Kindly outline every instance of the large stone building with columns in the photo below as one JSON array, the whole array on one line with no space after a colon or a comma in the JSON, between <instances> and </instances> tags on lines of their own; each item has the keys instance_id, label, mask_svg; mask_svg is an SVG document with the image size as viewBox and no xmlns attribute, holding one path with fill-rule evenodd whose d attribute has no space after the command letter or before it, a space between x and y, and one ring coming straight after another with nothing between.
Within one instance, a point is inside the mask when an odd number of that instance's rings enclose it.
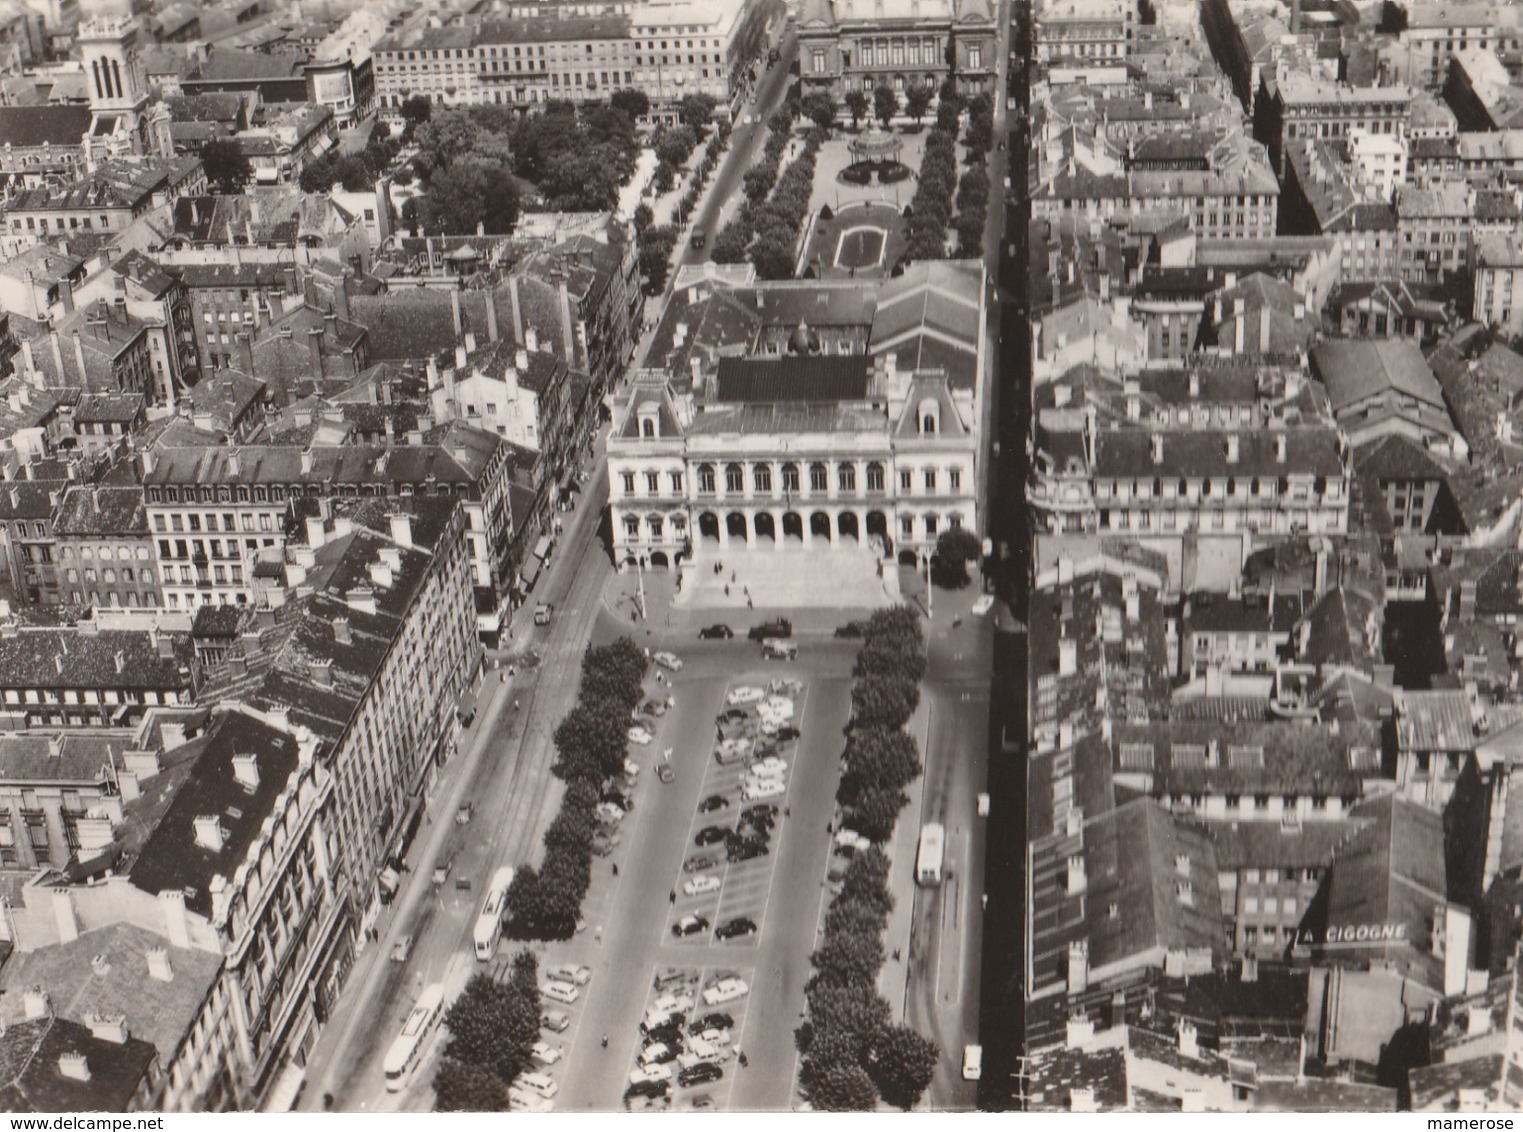
<instances>
[{"instance_id":1,"label":"large stone building with columns","mask_svg":"<svg viewBox=\"0 0 1523 1132\"><path fill-rule=\"evenodd\" d=\"M637 563L659 568L741 547L782 551L858 547L882 557L917 562L932 550L941 531L960 526L977 531L975 480L976 424L970 399L955 397L944 371L904 372L892 351L874 359L862 353L831 356L809 353L807 332L780 358L721 358L715 376L682 393L664 376L650 373L636 383L618 410L609 448L610 502L614 547L621 569Z\"/></svg>"}]
</instances>

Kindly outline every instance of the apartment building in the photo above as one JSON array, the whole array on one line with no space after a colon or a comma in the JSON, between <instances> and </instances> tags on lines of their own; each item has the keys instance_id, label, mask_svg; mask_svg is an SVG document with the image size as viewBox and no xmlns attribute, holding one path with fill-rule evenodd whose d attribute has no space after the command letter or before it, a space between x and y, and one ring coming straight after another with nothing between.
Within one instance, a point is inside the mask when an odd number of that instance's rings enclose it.
<instances>
[{"instance_id":1,"label":"apartment building","mask_svg":"<svg viewBox=\"0 0 1523 1132\"><path fill-rule=\"evenodd\" d=\"M141 486L88 485L72 487L64 493L53 524L61 599L68 603L119 608L157 608L161 601L153 544Z\"/></svg>"},{"instance_id":2,"label":"apartment building","mask_svg":"<svg viewBox=\"0 0 1523 1132\"><path fill-rule=\"evenodd\" d=\"M1452 58L1460 52L1472 49L1495 52L1517 52L1523 49L1523 17L1513 5L1487 0L1400 0L1392 6L1400 13L1402 27L1388 53L1391 71L1399 75L1401 81L1437 92L1444 84Z\"/></svg>"},{"instance_id":3,"label":"apartment building","mask_svg":"<svg viewBox=\"0 0 1523 1132\"><path fill-rule=\"evenodd\" d=\"M997 32L991 4L982 0L805 0L798 14L799 57L804 91L825 90L839 101L850 91L871 92L883 82L899 92L914 85L938 88L953 73L960 91L974 93L991 90L996 69ZM958 62L955 72L947 60L954 54Z\"/></svg>"},{"instance_id":4,"label":"apartment building","mask_svg":"<svg viewBox=\"0 0 1523 1132\"><path fill-rule=\"evenodd\" d=\"M14 728L103 728L134 724L151 708L183 706L192 703L198 684L189 636L148 629L107 629L88 619L65 627L33 627L12 623L0 627L0 701Z\"/></svg>"},{"instance_id":5,"label":"apartment building","mask_svg":"<svg viewBox=\"0 0 1523 1132\"><path fill-rule=\"evenodd\" d=\"M1038 60L1049 65L1064 60L1098 61L1121 61L1128 56L1140 22L1137 6L1127 0L1050 0L1040 6L1035 17L1035 42Z\"/></svg>"},{"instance_id":6,"label":"apartment building","mask_svg":"<svg viewBox=\"0 0 1523 1132\"><path fill-rule=\"evenodd\" d=\"M1309 74L1289 69L1275 76L1266 75L1263 123L1256 123L1256 136L1266 145L1274 168L1283 176L1286 152L1300 139L1345 139L1356 133L1405 137L1408 131L1412 93L1406 86L1354 87L1317 78Z\"/></svg>"},{"instance_id":7,"label":"apartment building","mask_svg":"<svg viewBox=\"0 0 1523 1132\"><path fill-rule=\"evenodd\" d=\"M497 609L496 594L509 588L506 553L514 525L508 503L509 453L501 438L463 424L452 424L431 432L429 442L355 446L256 446L240 448L170 448L144 454L144 482L164 605L171 610L191 610L206 604L250 604L254 598L253 570L258 562L280 559L286 540L286 517L293 501L309 497L449 495L462 498L468 517L472 563L477 581Z\"/></svg>"},{"instance_id":8,"label":"apartment building","mask_svg":"<svg viewBox=\"0 0 1523 1132\"><path fill-rule=\"evenodd\" d=\"M1489 234L1477 238L1475 244L1474 297L1472 317L1490 327L1514 334L1523 329L1523 236L1515 232L1511 235Z\"/></svg>"}]
</instances>

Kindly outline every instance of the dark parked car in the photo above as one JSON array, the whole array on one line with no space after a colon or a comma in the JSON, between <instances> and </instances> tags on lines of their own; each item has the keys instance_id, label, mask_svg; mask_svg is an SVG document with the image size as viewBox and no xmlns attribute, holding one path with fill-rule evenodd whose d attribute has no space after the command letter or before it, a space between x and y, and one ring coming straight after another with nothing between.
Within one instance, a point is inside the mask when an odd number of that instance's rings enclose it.
<instances>
[{"instance_id":1,"label":"dark parked car","mask_svg":"<svg viewBox=\"0 0 1523 1132\"><path fill-rule=\"evenodd\" d=\"M840 639L860 639L864 637L868 622L862 621L852 621L836 628L834 636Z\"/></svg>"},{"instance_id":2,"label":"dark parked car","mask_svg":"<svg viewBox=\"0 0 1523 1132\"><path fill-rule=\"evenodd\" d=\"M680 1030L686 1021L686 1014L680 1011L674 1011L668 1016L667 1020L653 1027L647 1026L646 1022L642 1020L639 1027L642 1034L649 1039L661 1040L656 1035L667 1034L674 1028L679 1031L678 1036L680 1040Z\"/></svg>"},{"instance_id":3,"label":"dark parked car","mask_svg":"<svg viewBox=\"0 0 1523 1132\"><path fill-rule=\"evenodd\" d=\"M711 1029L718 1030L733 1029L734 1021L731 1015L721 1012L711 1012L694 1021L689 1028L690 1034L697 1035Z\"/></svg>"},{"instance_id":4,"label":"dark parked car","mask_svg":"<svg viewBox=\"0 0 1523 1132\"><path fill-rule=\"evenodd\" d=\"M767 842L761 838L738 838L727 844L727 855L730 862L735 863L746 861L767 855L770 851Z\"/></svg>"},{"instance_id":5,"label":"dark parked car","mask_svg":"<svg viewBox=\"0 0 1523 1132\"><path fill-rule=\"evenodd\" d=\"M734 635L733 630L725 624L714 624L700 630L698 635L700 639L731 639Z\"/></svg>"},{"instance_id":6,"label":"dark parked car","mask_svg":"<svg viewBox=\"0 0 1523 1132\"><path fill-rule=\"evenodd\" d=\"M779 811L776 805L769 803L757 803L746 808L740 815L742 821L753 821L758 818L764 818L771 819L776 817Z\"/></svg>"},{"instance_id":7,"label":"dark parked car","mask_svg":"<svg viewBox=\"0 0 1523 1132\"><path fill-rule=\"evenodd\" d=\"M625 1099L641 1097L657 1098L666 1096L670 1084L666 1081L660 1081L644 1080L629 1085L625 1093Z\"/></svg>"},{"instance_id":8,"label":"dark parked car","mask_svg":"<svg viewBox=\"0 0 1523 1132\"><path fill-rule=\"evenodd\" d=\"M668 1023L654 1027L645 1033L645 1044L659 1042L674 1050L680 1050L684 1048L684 1041L681 1026Z\"/></svg>"},{"instance_id":9,"label":"dark parked car","mask_svg":"<svg viewBox=\"0 0 1523 1132\"><path fill-rule=\"evenodd\" d=\"M738 838L742 840L757 836L768 839L773 828L775 819L769 816L760 814L750 818L743 818L737 825L736 831Z\"/></svg>"},{"instance_id":10,"label":"dark parked car","mask_svg":"<svg viewBox=\"0 0 1523 1132\"><path fill-rule=\"evenodd\" d=\"M618 790L606 790L601 793L599 801L611 803L618 806L626 812L631 812L635 806L633 796Z\"/></svg>"},{"instance_id":11,"label":"dark parked car","mask_svg":"<svg viewBox=\"0 0 1523 1132\"><path fill-rule=\"evenodd\" d=\"M709 928L710 922L707 918L700 915L688 915L673 924L671 930L674 936L682 937L702 933Z\"/></svg>"},{"instance_id":12,"label":"dark parked car","mask_svg":"<svg viewBox=\"0 0 1523 1132\"><path fill-rule=\"evenodd\" d=\"M723 1076L723 1070L718 1066L711 1063L704 1062L692 1066L679 1072L678 1077L678 1083L683 1087L689 1087L709 1083L720 1080Z\"/></svg>"},{"instance_id":13,"label":"dark parked car","mask_svg":"<svg viewBox=\"0 0 1523 1132\"><path fill-rule=\"evenodd\" d=\"M731 804L730 800L722 794L714 794L704 798L698 805L698 812L707 813L726 808Z\"/></svg>"},{"instance_id":14,"label":"dark parked car","mask_svg":"<svg viewBox=\"0 0 1523 1132\"><path fill-rule=\"evenodd\" d=\"M798 728L790 725L786 725L779 728L774 738L778 742L785 742L800 739L801 733Z\"/></svg>"},{"instance_id":15,"label":"dark parked car","mask_svg":"<svg viewBox=\"0 0 1523 1132\"><path fill-rule=\"evenodd\" d=\"M694 840L696 845L703 847L718 844L725 841L730 831L718 826L710 826L702 829L696 834Z\"/></svg>"},{"instance_id":16,"label":"dark parked car","mask_svg":"<svg viewBox=\"0 0 1523 1132\"><path fill-rule=\"evenodd\" d=\"M791 621L785 618L779 618L753 627L748 634L749 639L756 641L790 638L793 632Z\"/></svg>"},{"instance_id":17,"label":"dark parked car","mask_svg":"<svg viewBox=\"0 0 1523 1132\"><path fill-rule=\"evenodd\" d=\"M714 933L717 939L726 940L756 934L758 927L754 921L746 917L736 917L719 926Z\"/></svg>"}]
</instances>

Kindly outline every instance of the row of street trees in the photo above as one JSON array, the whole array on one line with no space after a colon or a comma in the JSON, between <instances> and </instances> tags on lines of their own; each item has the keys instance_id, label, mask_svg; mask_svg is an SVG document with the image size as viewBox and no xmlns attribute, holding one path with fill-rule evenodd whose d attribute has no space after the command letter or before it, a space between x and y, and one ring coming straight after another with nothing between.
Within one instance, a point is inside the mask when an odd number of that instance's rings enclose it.
<instances>
[{"instance_id":1,"label":"row of street trees","mask_svg":"<svg viewBox=\"0 0 1523 1132\"><path fill-rule=\"evenodd\" d=\"M588 648L584 655L579 701L555 729L553 740L557 755L552 771L567 783L560 810L544 835L545 854L538 869L529 864L517 869L507 897L508 931L516 938L568 939L574 934L590 878L593 839L597 831L596 809L602 784L621 773L626 754L628 721L641 698L646 661L642 650L627 636L608 645Z\"/></svg>"},{"instance_id":2,"label":"row of street trees","mask_svg":"<svg viewBox=\"0 0 1523 1132\"><path fill-rule=\"evenodd\" d=\"M646 294L659 294L664 288L671 264L672 255L680 238L680 228L674 224L655 225L653 209L643 202L634 210L633 221L636 233L639 269L644 280ZM710 137L701 160L692 177L679 207L679 215L693 217L702 191L728 145L731 129L729 123L721 122ZM683 126L677 128L686 131L691 127Z\"/></svg>"},{"instance_id":3,"label":"row of street trees","mask_svg":"<svg viewBox=\"0 0 1523 1132\"><path fill-rule=\"evenodd\" d=\"M780 165L791 135L794 104L789 101L768 120L768 133L761 160L746 172L743 178L743 189L746 199L736 214L712 242L711 258L715 263L736 264L744 260L754 235L755 211L767 198L776 182Z\"/></svg>"},{"instance_id":4,"label":"row of street trees","mask_svg":"<svg viewBox=\"0 0 1523 1132\"><path fill-rule=\"evenodd\" d=\"M356 154L325 155L305 165L300 177L300 187L307 192L328 192L335 184L350 192L359 192L373 189L376 181L389 167L400 151L400 143L390 136L390 130L386 122L378 118L373 124L370 136L364 149Z\"/></svg>"},{"instance_id":5,"label":"row of street trees","mask_svg":"<svg viewBox=\"0 0 1523 1132\"><path fill-rule=\"evenodd\" d=\"M514 956L507 981L499 984L485 974L474 975L443 1018L450 1035L435 1076L436 1106L439 1111L502 1111L508 1108L508 1087L530 1066L531 1049L539 1037L541 1010L537 960L526 948Z\"/></svg>"},{"instance_id":6,"label":"row of street trees","mask_svg":"<svg viewBox=\"0 0 1523 1132\"><path fill-rule=\"evenodd\" d=\"M854 857L827 912L821 943L810 958L815 971L806 988L808 1016L795 1035L802 1055L801 1080L815 1108L826 1111L855 1111L875 1108L879 1099L906 1111L918 1101L931 1082L939 1056L938 1047L907 1026L890 1024L890 1005L877 993L876 984L884 959L882 935L895 902L888 888L890 860L877 843ZM918 685L926 670L925 642L917 614L904 604L873 615L854 669L853 718L838 797L853 827L876 843L887 841L908 798L903 791L923 771L916 742L901 729L918 703Z\"/></svg>"},{"instance_id":7,"label":"row of street trees","mask_svg":"<svg viewBox=\"0 0 1523 1132\"><path fill-rule=\"evenodd\" d=\"M791 163L778 180L769 198L753 211L755 237L748 254L760 277L769 280L793 279L797 246L811 198L818 150L827 136L826 132L815 127L810 129L802 153Z\"/></svg>"}]
</instances>

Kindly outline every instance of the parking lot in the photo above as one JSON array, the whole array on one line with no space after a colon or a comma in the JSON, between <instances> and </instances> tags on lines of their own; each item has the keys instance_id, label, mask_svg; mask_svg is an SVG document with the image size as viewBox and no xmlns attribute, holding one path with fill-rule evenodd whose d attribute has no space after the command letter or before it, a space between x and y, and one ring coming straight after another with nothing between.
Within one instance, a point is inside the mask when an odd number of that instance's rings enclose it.
<instances>
[{"instance_id":1,"label":"parking lot","mask_svg":"<svg viewBox=\"0 0 1523 1132\"><path fill-rule=\"evenodd\" d=\"M649 679L648 695L672 706L646 721L652 742L629 748L641 768L633 794L634 808L616 823L619 843L594 861L592 885L583 909L586 928L572 940L547 947L543 963L581 962L595 970L566 1037L567 1054L554 1107L559 1111L605 1111L621 1107L642 1047L638 1027L655 998L654 979L671 968L712 980L719 972L738 972L748 985L744 1011L735 1010L731 1044L744 1047L750 1067L742 1070L733 1059L721 1062L723 1077L691 1092L701 1106L747 1110L788 1108L794 1056L793 1031L800 1018L823 889L841 747L848 711L854 642L806 637L795 660L765 660L756 642L655 638L650 647L675 651L684 664L665 684ZM722 711L749 706L745 723L734 716L731 738L764 738L762 757L781 759L782 792L743 801L745 760L721 763L714 753L724 737L715 721ZM738 688L758 688L763 702L777 679L791 680L792 715L767 733L755 705L725 703ZM736 919L754 921L756 932L716 940L716 928ZM674 1088L665 1104L673 1108L694 1108L688 1090ZM673 935L672 927L691 915L707 920L686 935ZM777 811L743 823L742 812L758 804ZM684 892L686 882L712 875L707 892ZM683 869L694 856L714 856L708 866ZM671 771L667 782L654 773L663 764ZM744 859L729 860L733 845ZM704 830L708 846L694 844ZM792 726L799 736L779 738Z\"/></svg>"},{"instance_id":2,"label":"parking lot","mask_svg":"<svg viewBox=\"0 0 1523 1132\"><path fill-rule=\"evenodd\" d=\"M680 1111L727 1108L738 1075L738 1062L753 971L751 967L725 966L694 967L662 965L653 970L626 1078L634 1090L626 1092L626 1106L636 1111L650 1108ZM746 992L711 1004L704 1001L705 993L718 998L715 992L731 981L746 988ZM654 1096L640 1091L638 1081L658 1082L651 1094L664 1085L664 1092ZM699 1064L713 1066L709 1069L696 1069Z\"/></svg>"}]
</instances>

